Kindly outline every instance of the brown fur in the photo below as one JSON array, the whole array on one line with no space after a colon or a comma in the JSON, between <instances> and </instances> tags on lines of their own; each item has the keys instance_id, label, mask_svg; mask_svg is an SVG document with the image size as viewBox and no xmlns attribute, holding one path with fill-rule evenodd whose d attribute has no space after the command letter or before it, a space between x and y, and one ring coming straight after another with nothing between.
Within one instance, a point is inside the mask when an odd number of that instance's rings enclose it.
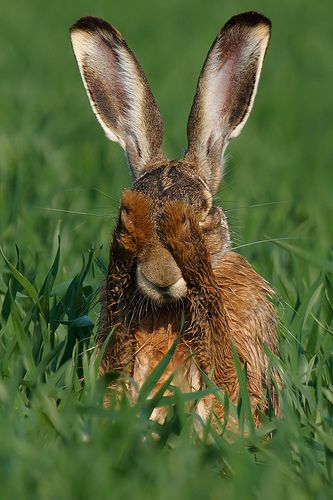
<instances>
[{"instance_id":1,"label":"brown fur","mask_svg":"<svg viewBox=\"0 0 333 500\"><path fill-rule=\"evenodd\" d=\"M135 245L136 252L132 252L137 236L134 232L125 234L121 222L116 229L110 254L110 265L102 305L103 314L99 341L103 341L107 332L114 328L103 362L103 370L120 370L131 376L139 387L167 352L180 332L181 313L185 313L185 329L172 360L156 387L154 393L175 369L177 373L174 382L185 391L197 390L204 385L202 381L193 381L191 377L191 363L192 357L217 385L226 390L232 402L237 403L239 386L231 351L231 339L234 344L241 362L247 365L248 387L256 424L260 424L258 410L266 411L266 403L262 389L271 383L268 379L268 361L260 342L264 342L272 351L277 352L274 313L274 308L267 298L272 292L268 285L249 265L244 258L233 252L227 252L218 266L213 270L203 234L191 208L179 201L167 203L159 229L160 237L175 259L187 283L188 293L183 302L183 309L176 303L155 309L149 304L142 312L135 298L137 291L133 269L140 252L139 246ZM149 219L149 201L142 195L135 192L127 192L125 197L127 209L133 220L140 221L140 233L143 225L145 234L153 234L152 227L153 221ZM204 400L208 413L212 408L219 416L223 416L223 409L210 397ZM273 386L271 386L274 408L278 413L278 403ZM157 418L162 421L165 416L164 410L159 410ZM123 307L118 307L123 300Z\"/></svg>"},{"instance_id":2,"label":"brown fur","mask_svg":"<svg viewBox=\"0 0 333 500\"><path fill-rule=\"evenodd\" d=\"M231 401L237 403L239 387L231 349L234 344L242 366L246 365L248 386L255 422L259 425L259 410L266 411L265 389L270 385L274 409L278 413L278 400L269 379L268 361L262 344L277 352L274 309L268 298L273 291L242 257L230 251L230 238L226 215L213 201L222 173L223 153L230 139L239 134L251 111L270 34L270 21L260 14L249 12L232 17L219 32L208 54L200 75L188 123L188 147L183 159L170 161L163 156L163 126L159 111L144 74L136 58L118 31L103 20L90 17L80 19L71 29L73 48L91 105L107 136L121 145L126 152L134 181L131 189L123 194L118 222L112 239L108 272L102 291L102 302L98 342L102 343L111 334L102 363L102 371L119 370L125 374L129 393L134 400L138 390L177 337L179 341L173 357L153 393L169 378L183 391L194 391L204 386L199 368L229 394ZM223 407L210 395L198 403L196 410L204 419L213 411L223 419ZM161 422L165 419L165 409L155 410L151 417ZM182 314L185 322L184 331L179 332ZM279 377L273 370L273 379L279 384Z\"/></svg>"}]
</instances>

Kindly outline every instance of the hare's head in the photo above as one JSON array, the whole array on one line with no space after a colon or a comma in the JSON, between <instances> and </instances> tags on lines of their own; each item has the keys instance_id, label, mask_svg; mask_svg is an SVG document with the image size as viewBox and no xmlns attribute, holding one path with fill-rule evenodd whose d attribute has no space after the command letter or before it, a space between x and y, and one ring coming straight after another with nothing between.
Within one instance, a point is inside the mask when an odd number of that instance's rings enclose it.
<instances>
[{"instance_id":1,"label":"hare's head","mask_svg":"<svg viewBox=\"0 0 333 500\"><path fill-rule=\"evenodd\" d=\"M238 135L245 123L251 110L256 92L263 60L270 36L270 21L258 13L250 12L231 18L218 34L209 51L200 76L187 127L188 147L183 159L176 161L168 161L163 155L163 127L160 113L141 67L119 32L103 20L90 17L80 19L71 29L72 44L86 90L93 109L108 138L119 143L125 151L133 177L132 192L140 192L149 202L150 236L138 255L137 281L142 292L152 299L161 302L182 298L186 295L186 285L181 272L170 252L164 247L159 237L159 220L164 207L169 201L178 200L191 206L203 231L214 268L228 248L230 240L226 218L222 210L212 202L221 180L223 153L230 139ZM120 211L120 221L125 226L134 224L128 205L130 199L127 194L122 200Z\"/></svg>"}]
</instances>

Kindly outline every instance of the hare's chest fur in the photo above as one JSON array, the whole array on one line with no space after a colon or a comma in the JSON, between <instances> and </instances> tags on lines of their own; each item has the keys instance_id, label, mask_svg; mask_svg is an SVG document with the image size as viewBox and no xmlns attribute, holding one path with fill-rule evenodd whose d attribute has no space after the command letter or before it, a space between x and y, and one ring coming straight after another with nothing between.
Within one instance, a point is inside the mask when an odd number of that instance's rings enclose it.
<instances>
[{"instance_id":1,"label":"hare's chest fur","mask_svg":"<svg viewBox=\"0 0 333 500\"><path fill-rule=\"evenodd\" d=\"M134 400L138 392L146 380L170 349L175 341L178 333L176 326L169 317L164 316L157 321L150 322L142 325L135 333L135 348L133 372L133 379L132 396ZM189 348L181 339L170 361L160 378L154 386L151 396L153 396L168 379L172 377L170 386L176 386L183 394L200 390L203 384L200 373ZM163 423L167 413L167 409L163 407L154 409L151 419ZM206 411L198 405L197 411L203 419ZM164 393L164 396L172 395L172 391L169 390Z\"/></svg>"}]
</instances>

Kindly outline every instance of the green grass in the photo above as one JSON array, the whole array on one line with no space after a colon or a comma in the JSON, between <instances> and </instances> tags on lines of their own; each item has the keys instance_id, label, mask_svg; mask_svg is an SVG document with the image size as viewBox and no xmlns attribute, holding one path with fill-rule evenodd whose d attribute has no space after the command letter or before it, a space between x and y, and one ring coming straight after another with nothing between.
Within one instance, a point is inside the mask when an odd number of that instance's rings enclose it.
<instances>
[{"instance_id":1,"label":"green grass","mask_svg":"<svg viewBox=\"0 0 333 500\"><path fill-rule=\"evenodd\" d=\"M333 487L333 258L332 133L333 99L331 2L242 0L231 2L211 0L208 7L198 0L92 2L82 1L47 3L18 0L2 6L0 66L0 235L5 259L0 257L0 461L1 498L53 499L94 498L195 499L331 499ZM106 140L90 109L69 44L68 27L80 16L89 14L103 17L118 26L141 61L162 111L166 132L165 148L169 157L178 157L185 146L185 125L201 64L216 32L231 15L248 9L257 9L272 18L273 34L253 112L241 136L228 148L226 174L217 198L228 214L235 246L274 287L278 311L281 360L284 382L282 394L283 419L265 423L264 428L246 436L215 435L208 446L191 432L191 418L186 409L186 397L175 392L172 399L153 402L170 406L169 422L161 428L149 422L150 405L146 398L148 386L133 409L124 398L118 407L102 408L102 399L108 379L98 378L99 356L93 343L98 319L98 297L120 193L131 182L121 150ZM152 430L161 436L159 442L151 438ZM237 410L244 419L244 405Z\"/></svg>"}]
</instances>

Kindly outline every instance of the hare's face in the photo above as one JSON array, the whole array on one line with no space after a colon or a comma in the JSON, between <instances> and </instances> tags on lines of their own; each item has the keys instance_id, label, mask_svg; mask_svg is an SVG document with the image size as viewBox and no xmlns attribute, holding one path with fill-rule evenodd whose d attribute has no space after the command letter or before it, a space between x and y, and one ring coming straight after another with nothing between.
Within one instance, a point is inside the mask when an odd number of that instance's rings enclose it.
<instances>
[{"instance_id":1,"label":"hare's face","mask_svg":"<svg viewBox=\"0 0 333 500\"><path fill-rule=\"evenodd\" d=\"M151 299L160 303L177 300L186 296L187 287L181 272L170 252L163 245L159 237L161 215L167 202L172 201L181 201L191 206L205 237L207 248L211 256L213 266L218 262L229 247L230 240L226 218L223 212L219 207L213 206L212 196L205 182L198 177L193 175L193 170L188 168L184 162L170 162L153 169L142 176L133 184L132 191L142 193L150 202L150 208L148 222L150 226L149 232L150 236L145 243L138 256L136 272L137 282L141 292ZM127 209L122 206L120 219L124 226L133 225L133 220L129 217Z\"/></svg>"}]
</instances>

